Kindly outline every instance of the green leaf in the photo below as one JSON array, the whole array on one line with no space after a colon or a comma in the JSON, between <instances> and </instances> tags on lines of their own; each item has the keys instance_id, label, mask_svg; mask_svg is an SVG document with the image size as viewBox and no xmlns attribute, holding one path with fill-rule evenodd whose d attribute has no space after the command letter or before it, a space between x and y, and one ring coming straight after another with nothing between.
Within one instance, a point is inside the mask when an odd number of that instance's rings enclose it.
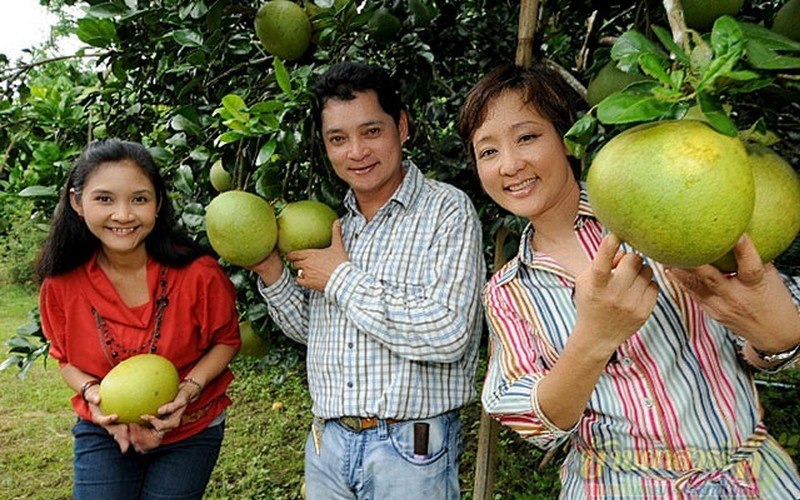
<instances>
[{"instance_id":1,"label":"green leaf","mask_svg":"<svg viewBox=\"0 0 800 500\"><path fill-rule=\"evenodd\" d=\"M173 129L177 131L184 131L193 136L198 136L202 134L202 129L199 124L194 122L185 116L180 114L173 117L170 124Z\"/></svg>"},{"instance_id":2,"label":"green leaf","mask_svg":"<svg viewBox=\"0 0 800 500\"><path fill-rule=\"evenodd\" d=\"M224 109L229 112L232 118L242 122L246 122L250 119L247 113L247 105L241 97L235 94L228 94L222 98L222 104Z\"/></svg>"},{"instance_id":3,"label":"green leaf","mask_svg":"<svg viewBox=\"0 0 800 500\"><path fill-rule=\"evenodd\" d=\"M672 82L670 76L662 65L663 59L655 56L651 53L642 53L639 58L638 62L641 69L644 74L654 77L662 83L666 85L671 85Z\"/></svg>"},{"instance_id":4,"label":"green leaf","mask_svg":"<svg viewBox=\"0 0 800 500\"><path fill-rule=\"evenodd\" d=\"M58 197L58 191L56 186L40 186L36 185L26 187L19 192L18 195L23 198L48 197Z\"/></svg>"},{"instance_id":5,"label":"green leaf","mask_svg":"<svg viewBox=\"0 0 800 500\"><path fill-rule=\"evenodd\" d=\"M254 115L267 114L273 114L277 111L280 111L284 109L284 103L280 101L276 100L271 100L267 101L263 101L256 104L250 109L250 113Z\"/></svg>"},{"instance_id":6,"label":"green leaf","mask_svg":"<svg viewBox=\"0 0 800 500\"><path fill-rule=\"evenodd\" d=\"M748 62L756 69L773 70L792 70L800 68L800 57L795 57L782 55L772 49L767 45L754 40L749 40L746 44L746 57Z\"/></svg>"},{"instance_id":7,"label":"green leaf","mask_svg":"<svg viewBox=\"0 0 800 500\"><path fill-rule=\"evenodd\" d=\"M285 66L280 59L276 57L273 61L273 65L275 72L277 82L279 86L286 95L291 98L293 97L293 91L291 86L290 75Z\"/></svg>"},{"instance_id":8,"label":"green leaf","mask_svg":"<svg viewBox=\"0 0 800 500\"><path fill-rule=\"evenodd\" d=\"M111 2L91 6L88 8L87 13L90 17L101 19L112 18L125 14L126 10L120 6Z\"/></svg>"},{"instance_id":9,"label":"green leaf","mask_svg":"<svg viewBox=\"0 0 800 500\"><path fill-rule=\"evenodd\" d=\"M630 72L638 63L641 54L648 53L665 60L669 59L657 46L636 30L629 30L622 34L614 44L611 50L611 58L617 61L617 67L625 72Z\"/></svg>"},{"instance_id":10,"label":"green leaf","mask_svg":"<svg viewBox=\"0 0 800 500\"><path fill-rule=\"evenodd\" d=\"M590 113L586 113L572 125L572 126L566 133L564 137L565 144L570 153L577 158L582 158L597 128L597 119Z\"/></svg>"},{"instance_id":11,"label":"green leaf","mask_svg":"<svg viewBox=\"0 0 800 500\"><path fill-rule=\"evenodd\" d=\"M684 65L689 66L689 58L685 52L672 38L671 33L659 26L654 25L650 27L664 47L680 61Z\"/></svg>"},{"instance_id":12,"label":"green leaf","mask_svg":"<svg viewBox=\"0 0 800 500\"><path fill-rule=\"evenodd\" d=\"M106 48L118 41L118 39L114 22L108 19L81 18L77 23L78 27L76 33L79 40L94 47Z\"/></svg>"},{"instance_id":13,"label":"green leaf","mask_svg":"<svg viewBox=\"0 0 800 500\"><path fill-rule=\"evenodd\" d=\"M172 31L171 35L174 40L179 44L185 47L201 47L203 44L203 36L193 30L185 29Z\"/></svg>"},{"instance_id":14,"label":"green leaf","mask_svg":"<svg viewBox=\"0 0 800 500\"><path fill-rule=\"evenodd\" d=\"M661 119L669 115L675 105L674 101L663 100L651 92L654 85L659 86L654 82L637 82L624 90L610 95L597 105L597 117L600 122L606 124L618 124L654 121Z\"/></svg>"},{"instance_id":15,"label":"green leaf","mask_svg":"<svg viewBox=\"0 0 800 500\"><path fill-rule=\"evenodd\" d=\"M174 186L183 194L190 195L193 193L193 188L195 183L193 173L189 165L181 164L175 172Z\"/></svg>"},{"instance_id":16,"label":"green leaf","mask_svg":"<svg viewBox=\"0 0 800 500\"><path fill-rule=\"evenodd\" d=\"M274 137L269 140L261 147L257 156L256 162L256 166L260 166L267 163L274 153L277 145L276 139Z\"/></svg>"},{"instance_id":17,"label":"green leaf","mask_svg":"<svg viewBox=\"0 0 800 500\"><path fill-rule=\"evenodd\" d=\"M796 41L775 32L760 25L739 21L738 26L748 43L755 43L771 51L800 52L800 41Z\"/></svg>"}]
</instances>

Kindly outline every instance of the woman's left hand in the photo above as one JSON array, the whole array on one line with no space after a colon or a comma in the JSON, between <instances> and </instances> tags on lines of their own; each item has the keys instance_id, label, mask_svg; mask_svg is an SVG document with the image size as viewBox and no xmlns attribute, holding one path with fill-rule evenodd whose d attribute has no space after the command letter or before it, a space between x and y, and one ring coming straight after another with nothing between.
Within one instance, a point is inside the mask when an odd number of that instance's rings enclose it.
<instances>
[{"instance_id":1,"label":"woman's left hand","mask_svg":"<svg viewBox=\"0 0 800 500\"><path fill-rule=\"evenodd\" d=\"M180 426L182 417L190 401L190 396L187 390L184 390L182 385L173 401L161 406L158 410L158 416L150 415L142 415L141 418L150 425L146 426L137 426L141 428L131 432L132 436L132 443L139 452L138 444L145 447L154 442L154 437L158 438L154 447L159 445L165 433L173 430ZM137 441L141 437L141 444Z\"/></svg>"},{"instance_id":2,"label":"woman's left hand","mask_svg":"<svg viewBox=\"0 0 800 500\"><path fill-rule=\"evenodd\" d=\"M154 427L132 423L128 425L129 429L130 443L137 452L141 453L149 451L156 448L161 445L164 433L164 431L158 430Z\"/></svg>"},{"instance_id":3,"label":"woman's left hand","mask_svg":"<svg viewBox=\"0 0 800 500\"><path fill-rule=\"evenodd\" d=\"M749 236L743 235L734 249L738 270L736 274L724 274L711 264L691 269L672 268L667 271L679 285L712 317L738 335L749 340L761 350L778 352L796 344L800 335L800 319L795 305L780 275L772 264L763 264L758 253Z\"/></svg>"}]
</instances>

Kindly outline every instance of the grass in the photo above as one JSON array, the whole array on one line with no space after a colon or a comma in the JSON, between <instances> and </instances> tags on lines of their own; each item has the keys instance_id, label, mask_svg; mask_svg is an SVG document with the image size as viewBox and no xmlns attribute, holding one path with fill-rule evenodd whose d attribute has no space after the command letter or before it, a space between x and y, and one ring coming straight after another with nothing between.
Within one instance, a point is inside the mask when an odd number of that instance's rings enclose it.
<instances>
[{"instance_id":1,"label":"grass","mask_svg":"<svg viewBox=\"0 0 800 500\"><path fill-rule=\"evenodd\" d=\"M303 474L303 451L311 417L304 364L300 350L282 345L279 354L259 362L251 358L237 358L232 364L236 379L229 389L234 405L229 408L225 441L206 494L209 499L299 500ZM75 418L68 400L72 394L60 378L57 364L50 360L45 365L38 361L24 380L18 378L14 368L0 373L0 499L67 499L71 497L72 457L71 427ZM493 492L493 500L526 500L555 498L558 491L557 469L562 457L557 455L540 471L544 454L520 439L512 432L502 427L498 436L496 476ZM800 417L797 400L800 371L761 378L775 385L759 385L766 412L767 424L773 434L790 452L797 463L800 458ZM20 287L3 286L0 292L0 360L5 359L5 340L13 335L17 327L27 321L27 313L36 303L36 293ZM476 401L464 409L463 420L465 449L460 472L463 499L471 500L473 487L481 406Z\"/></svg>"},{"instance_id":2,"label":"grass","mask_svg":"<svg viewBox=\"0 0 800 500\"><path fill-rule=\"evenodd\" d=\"M287 500L299 499L302 481L304 444L311 421L310 400L307 389L304 364L295 351L261 363L251 358L237 358L232 365L236 378L229 390L234 403L228 410L226 437L206 495L210 499L254 499ZM46 365L37 361L25 379L18 379L15 367L0 373L0 499L67 499L71 497L72 457L72 441L71 428L75 420L69 401L72 393L61 380L57 364L49 359ZM497 476L494 491L494 499L553 498L557 490L556 461L552 462L542 475L534 471L544 455L502 428L499 437ZM28 312L36 303L36 293L20 287L4 286L0 292L0 360L4 359L7 351L5 343L26 320ZM476 401L464 410L464 429L465 451L462 461L461 474L463 499L471 499L481 406Z\"/></svg>"}]
</instances>

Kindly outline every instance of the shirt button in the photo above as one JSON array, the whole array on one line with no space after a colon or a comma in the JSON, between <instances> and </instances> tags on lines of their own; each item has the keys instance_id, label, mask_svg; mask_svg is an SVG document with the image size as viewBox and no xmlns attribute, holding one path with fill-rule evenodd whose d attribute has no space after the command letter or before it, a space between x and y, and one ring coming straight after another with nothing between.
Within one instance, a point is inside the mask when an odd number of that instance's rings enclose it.
<instances>
[{"instance_id":1,"label":"shirt button","mask_svg":"<svg viewBox=\"0 0 800 500\"><path fill-rule=\"evenodd\" d=\"M632 359L629 357L624 357L621 362L625 367L630 368L633 363Z\"/></svg>"},{"instance_id":2,"label":"shirt button","mask_svg":"<svg viewBox=\"0 0 800 500\"><path fill-rule=\"evenodd\" d=\"M348 388L352 388L353 387L353 383L351 382L347 382L347 384L346 384Z\"/></svg>"},{"instance_id":3,"label":"shirt button","mask_svg":"<svg viewBox=\"0 0 800 500\"><path fill-rule=\"evenodd\" d=\"M352 342L349 342L347 345L348 348L352 349L354 345Z\"/></svg>"},{"instance_id":4,"label":"shirt button","mask_svg":"<svg viewBox=\"0 0 800 500\"><path fill-rule=\"evenodd\" d=\"M645 398L644 402L644 406L649 409L653 407L653 400L650 398Z\"/></svg>"}]
</instances>

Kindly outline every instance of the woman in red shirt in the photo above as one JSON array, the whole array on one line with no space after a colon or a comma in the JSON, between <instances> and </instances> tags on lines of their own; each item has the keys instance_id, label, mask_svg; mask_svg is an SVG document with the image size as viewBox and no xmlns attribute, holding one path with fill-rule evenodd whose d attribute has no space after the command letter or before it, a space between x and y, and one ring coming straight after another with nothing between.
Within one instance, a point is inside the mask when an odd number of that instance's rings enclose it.
<instances>
[{"instance_id":1,"label":"woman in red shirt","mask_svg":"<svg viewBox=\"0 0 800 500\"><path fill-rule=\"evenodd\" d=\"M177 231L163 179L145 146L117 139L92 143L81 155L69 174L37 267L43 281L40 292L40 307L43 330L50 343L50 354L59 362L62 378L76 393L71 400L79 421L74 427L74 498L201 498L217 459L224 433L225 410L231 403L225 391L234 377L228 366L240 346L235 289L214 258L191 239ZM146 425L116 423L117 415L104 415L99 408L99 382L120 361L142 353L155 353L170 359L180 374L179 390L173 401L158 408L157 415L143 416Z\"/></svg>"}]
</instances>

